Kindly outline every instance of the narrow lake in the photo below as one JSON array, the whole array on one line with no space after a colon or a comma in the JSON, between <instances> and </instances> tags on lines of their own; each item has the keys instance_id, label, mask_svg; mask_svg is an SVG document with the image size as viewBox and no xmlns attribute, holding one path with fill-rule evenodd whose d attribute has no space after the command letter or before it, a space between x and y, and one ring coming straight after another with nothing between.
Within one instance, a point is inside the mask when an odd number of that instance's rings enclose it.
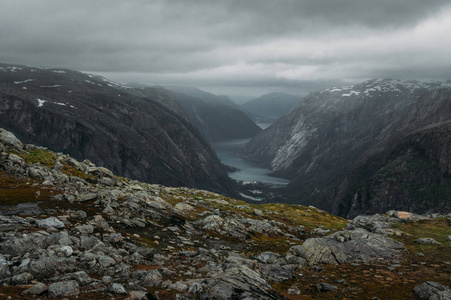
<instances>
[{"instance_id":1,"label":"narrow lake","mask_svg":"<svg viewBox=\"0 0 451 300\"><path fill-rule=\"evenodd\" d=\"M217 142L210 144L223 164L240 169L240 171L229 173L229 176L233 179L239 181L255 181L274 184L287 184L290 182L285 179L274 177L267 175L272 171L265 168L258 163L236 155L237 152L243 148L250 139L241 139L237 140L233 140L224 142Z\"/></svg>"}]
</instances>

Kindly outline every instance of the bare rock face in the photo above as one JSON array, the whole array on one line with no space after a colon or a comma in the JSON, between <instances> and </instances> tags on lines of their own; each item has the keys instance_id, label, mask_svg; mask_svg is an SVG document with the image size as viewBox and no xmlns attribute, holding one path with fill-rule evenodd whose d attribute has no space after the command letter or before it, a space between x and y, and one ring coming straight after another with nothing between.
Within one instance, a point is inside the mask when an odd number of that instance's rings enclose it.
<instances>
[{"instance_id":1,"label":"bare rock face","mask_svg":"<svg viewBox=\"0 0 451 300\"><path fill-rule=\"evenodd\" d=\"M446 88L432 90L423 95L404 117L392 126L391 132L386 133L386 138L378 142L373 150L363 155L352 171L345 176L336 189L334 194L329 203L333 208L332 212L348 217L353 217L358 214L381 213L389 209L409 211L418 213L449 212L450 207L451 175L451 89Z\"/></svg>"},{"instance_id":2,"label":"bare rock face","mask_svg":"<svg viewBox=\"0 0 451 300\"><path fill-rule=\"evenodd\" d=\"M444 286L436 282L428 281L422 283L414 288L414 293L422 300L428 300L451 299L451 291L448 286Z\"/></svg>"},{"instance_id":3,"label":"bare rock face","mask_svg":"<svg viewBox=\"0 0 451 300\"><path fill-rule=\"evenodd\" d=\"M396 259L402 256L404 248L402 244L396 242L392 239L379 234L371 233L361 228L348 231L340 231L324 238L314 238L308 239L301 245L292 247L291 250L292 253L305 259L311 265L323 263L330 264L355 263L368 263L377 260L392 259Z\"/></svg>"},{"instance_id":4,"label":"bare rock face","mask_svg":"<svg viewBox=\"0 0 451 300\"><path fill-rule=\"evenodd\" d=\"M25 142L41 145L70 155L79 160L88 159L97 165L110 169L116 174L143 181L168 185L194 187L226 193L233 193L232 184L213 151L185 116L173 96L161 89L137 89L124 86L111 82L104 78L70 70L56 70L1 64L0 81L0 126L14 132ZM20 146L14 136L0 132L0 139L9 144ZM104 176L106 181L111 182L108 176ZM92 172L103 172L99 169Z\"/></svg>"}]
</instances>

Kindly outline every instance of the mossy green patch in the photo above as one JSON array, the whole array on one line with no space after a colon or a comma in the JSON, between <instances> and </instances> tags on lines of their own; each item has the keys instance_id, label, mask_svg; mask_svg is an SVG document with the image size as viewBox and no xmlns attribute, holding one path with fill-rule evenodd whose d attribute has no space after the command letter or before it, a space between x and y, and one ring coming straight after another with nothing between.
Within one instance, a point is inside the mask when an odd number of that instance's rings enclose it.
<instances>
[{"instance_id":1,"label":"mossy green patch","mask_svg":"<svg viewBox=\"0 0 451 300\"><path fill-rule=\"evenodd\" d=\"M52 167L56 162L57 160L57 156L52 152L47 150L41 149L35 149L24 153L22 155L25 160L26 164L41 164L48 167Z\"/></svg>"},{"instance_id":2,"label":"mossy green patch","mask_svg":"<svg viewBox=\"0 0 451 300\"><path fill-rule=\"evenodd\" d=\"M413 261L418 261L433 264L445 261L451 262L451 242L447 241L447 237L451 235L451 222L446 219L433 219L431 220L425 220L414 222L409 222L396 225L396 228L409 234L409 236L404 235L400 237L395 237L398 241L403 242L405 246L411 254L409 258ZM441 243L441 245L432 245L418 244L413 241L419 238L432 238ZM416 253L423 253L425 257L418 257Z\"/></svg>"}]
</instances>

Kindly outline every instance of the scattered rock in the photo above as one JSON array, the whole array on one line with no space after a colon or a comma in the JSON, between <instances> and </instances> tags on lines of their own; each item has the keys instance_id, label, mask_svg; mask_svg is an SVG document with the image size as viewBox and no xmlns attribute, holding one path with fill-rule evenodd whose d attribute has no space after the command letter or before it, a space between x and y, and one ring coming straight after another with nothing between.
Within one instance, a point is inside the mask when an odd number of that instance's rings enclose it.
<instances>
[{"instance_id":1,"label":"scattered rock","mask_svg":"<svg viewBox=\"0 0 451 300\"><path fill-rule=\"evenodd\" d=\"M34 278L34 276L30 273L26 272L24 273L18 274L12 277L11 280L11 284L14 285L21 285L30 283Z\"/></svg>"},{"instance_id":2,"label":"scattered rock","mask_svg":"<svg viewBox=\"0 0 451 300\"><path fill-rule=\"evenodd\" d=\"M39 282L21 293L22 295L26 295L30 294L35 295L40 295L47 291L47 286L44 284Z\"/></svg>"},{"instance_id":3,"label":"scattered rock","mask_svg":"<svg viewBox=\"0 0 451 300\"><path fill-rule=\"evenodd\" d=\"M94 193L84 193L86 194L81 194L78 196L78 200L81 202L89 201L92 200L96 199L98 195Z\"/></svg>"},{"instance_id":4,"label":"scattered rock","mask_svg":"<svg viewBox=\"0 0 451 300\"><path fill-rule=\"evenodd\" d=\"M60 229L65 227L64 223L59 220L58 218L54 217L49 217L49 218L37 220L36 223L40 228L53 228Z\"/></svg>"},{"instance_id":5,"label":"scattered rock","mask_svg":"<svg viewBox=\"0 0 451 300\"><path fill-rule=\"evenodd\" d=\"M293 285L287 290L287 293L290 295L299 295L301 294L301 290L297 287L299 286Z\"/></svg>"},{"instance_id":6,"label":"scattered rock","mask_svg":"<svg viewBox=\"0 0 451 300\"><path fill-rule=\"evenodd\" d=\"M73 248L70 246L64 246L60 248L60 252L63 256L68 257L72 255L73 253Z\"/></svg>"},{"instance_id":7,"label":"scattered rock","mask_svg":"<svg viewBox=\"0 0 451 300\"><path fill-rule=\"evenodd\" d=\"M188 288L189 287L185 284L179 281L175 283L174 283L169 286L169 289L178 290L176 291L182 292L186 291Z\"/></svg>"},{"instance_id":8,"label":"scattered rock","mask_svg":"<svg viewBox=\"0 0 451 300\"><path fill-rule=\"evenodd\" d=\"M177 203L174 207L176 209L182 211L190 211L194 209L194 207L186 203L180 202L181 203Z\"/></svg>"},{"instance_id":9,"label":"scattered rock","mask_svg":"<svg viewBox=\"0 0 451 300\"><path fill-rule=\"evenodd\" d=\"M9 266L7 261L1 253L0 256L0 279L7 278L11 276L10 269L9 271ZM1 134L1 130L0 132Z\"/></svg>"},{"instance_id":10,"label":"scattered rock","mask_svg":"<svg viewBox=\"0 0 451 300\"><path fill-rule=\"evenodd\" d=\"M416 239L414 242L418 244L424 244L437 245L441 245L441 243L432 238L418 238L420 239Z\"/></svg>"},{"instance_id":11,"label":"scattered rock","mask_svg":"<svg viewBox=\"0 0 451 300\"><path fill-rule=\"evenodd\" d=\"M73 229L81 234L88 235L93 233L94 231L94 227L91 225L81 225L76 227Z\"/></svg>"},{"instance_id":12,"label":"scattered rock","mask_svg":"<svg viewBox=\"0 0 451 300\"><path fill-rule=\"evenodd\" d=\"M122 284L117 283L113 283L109 285L108 290L113 293L116 294L127 294L127 292Z\"/></svg>"},{"instance_id":13,"label":"scattered rock","mask_svg":"<svg viewBox=\"0 0 451 300\"><path fill-rule=\"evenodd\" d=\"M316 285L317 290L320 292L338 292L338 287L330 284L324 283L320 283Z\"/></svg>"},{"instance_id":14,"label":"scattered rock","mask_svg":"<svg viewBox=\"0 0 451 300\"><path fill-rule=\"evenodd\" d=\"M53 298L70 297L79 295L79 287L78 283L74 280L69 280L71 281L55 282L48 286L48 294L49 298Z\"/></svg>"},{"instance_id":15,"label":"scattered rock","mask_svg":"<svg viewBox=\"0 0 451 300\"><path fill-rule=\"evenodd\" d=\"M415 294L421 299L423 300L432 299L432 297L437 295L438 293L443 292L449 291L449 288L438 283L430 281L426 281L417 286L413 289ZM447 299L445 298L437 298L436 296L436 299Z\"/></svg>"}]
</instances>

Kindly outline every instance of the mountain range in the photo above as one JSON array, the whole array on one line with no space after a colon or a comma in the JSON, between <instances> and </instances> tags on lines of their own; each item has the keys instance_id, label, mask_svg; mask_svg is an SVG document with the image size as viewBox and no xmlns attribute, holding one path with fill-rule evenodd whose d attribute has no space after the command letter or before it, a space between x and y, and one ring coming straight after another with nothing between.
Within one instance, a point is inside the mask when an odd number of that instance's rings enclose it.
<instances>
[{"instance_id":1,"label":"mountain range","mask_svg":"<svg viewBox=\"0 0 451 300\"><path fill-rule=\"evenodd\" d=\"M132 88L112 82L102 77L65 69L51 69L5 64L0 64L0 126L12 131L28 143L40 144L53 150L67 153L78 159L88 159L100 166L108 167L118 174L148 182L177 186L197 187L227 193L233 192L233 185L212 149L190 122L175 98L165 90L156 88Z\"/></svg>"},{"instance_id":2,"label":"mountain range","mask_svg":"<svg viewBox=\"0 0 451 300\"><path fill-rule=\"evenodd\" d=\"M276 92L263 95L257 98L251 100L241 105L242 109L250 115L254 120L259 121L274 121L286 113L296 104L301 101L302 97L288 94L284 93L274 93Z\"/></svg>"},{"instance_id":3,"label":"mountain range","mask_svg":"<svg viewBox=\"0 0 451 300\"><path fill-rule=\"evenodd\" d=\"M241 153L251 159L257 160L274 171L274 174L291 180L285 192L289 201L317 206L342 215L350 217L363 212L379 212L390 207L402 207L409 210L417 209L421 212L441 209L450 201L449 196L439 200L440 206L432 205L432 199L421 198L424 205L417 205L411 194L401 193L406 197L400 197L399 193L392 195L398 200L383 200L382 191L376 196L367 195L370 189L365 188L365 184L371 184L374 172L384 164L368 168L367 161L390 162L373 157L378 153L393 150L399 145L398 153L406 153L405 143L414 138L435 138L436 147L427 148L431 151L443 151L449 155L449 149L446 139L446 124L440 125L440 136L431 128L441 123L451 119L450 100L449 93L451 84L447 82L427 82L384 79L373 79L354 86L328 89L310 94L270 127L252 139ZM418 193L421 189L447 191L449 182L447 180L446 159L439 159L436 165L427 167L433 168L438 167L440 171L428 173L419 185L412 183L410 187ZM430 134L416 132L427 126ZM426 155L419 162L427 163L428 159ZM386 180L377 187L388 184ZM397 175L402 177L404 173L400 171ZM356 197L355 189L361 192ZM373 185L373 192L378 189ZM387 157L396 160L392 155Z\"/></svg>"},{"instance_id":4,"label":"mountain range","mask_svg":"<svg viewBox=\"0 0 451 300\"><path fill-rule=\"evenodd\" d=\"M202 134L206 140L211 142L238 139L242 139L251 138L261 131L261 128L256 125L242 110L240 106L236 104L226 96L219 96L194 88L171 86L165 87L177 100L186 113L189 119L192 123Z\"/></svg>"}]
</instances>

